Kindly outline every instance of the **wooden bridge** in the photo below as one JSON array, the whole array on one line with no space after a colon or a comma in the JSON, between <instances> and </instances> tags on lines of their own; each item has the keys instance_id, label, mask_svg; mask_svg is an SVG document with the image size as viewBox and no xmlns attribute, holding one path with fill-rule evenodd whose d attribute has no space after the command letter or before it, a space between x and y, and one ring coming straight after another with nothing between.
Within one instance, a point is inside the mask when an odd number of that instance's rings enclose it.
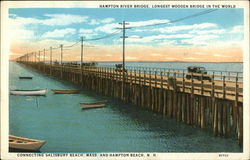
<instances>
[{"instance_id":1,"label":"wooden bridge","mask_svg":"<svg viewBox=\"0 0 250 160\"><path fill-rule=\"evenodd\" d=\"M113 67L89 67L85 66L81 67L66 65L39 63L24 61L17 61L21 64L27 67L43 73L84 87L98 92L104 95L118 98L128 103L131 103L139 107L163 114L165 116L174 118L178 121L203 128L210 128L213 132L214 135L227 137L233 133L235 133L239 140L239 144L242 145L243 139L243 76L237 73L226 74L203 74L191 73L191 79L186 79L187 72L179 70L159 69L153 69L133 68L127 67L127 72L118 71ZM208 77L212 80L203 79L204 76ZM200 78L199 80L194 78L195 76Z\"/></svg>"}]
</instances>

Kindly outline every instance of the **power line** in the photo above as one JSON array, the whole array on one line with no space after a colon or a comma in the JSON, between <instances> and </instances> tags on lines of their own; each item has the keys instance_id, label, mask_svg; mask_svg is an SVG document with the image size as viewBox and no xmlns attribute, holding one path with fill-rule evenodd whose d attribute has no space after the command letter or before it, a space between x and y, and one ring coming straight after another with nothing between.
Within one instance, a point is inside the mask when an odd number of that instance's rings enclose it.
<instances>
[{"instance_id":1,"label":"power line","mask_svg":"<svg viewBox=\"0 0 250 160\"><path fill-rule=\"evenodd\" d=\"M137 26L133 27L129 27L132 28L147 27L161 25L177 22L188 19L202 15L210 13L215 11L219 9L210 9L208 10L207 10L197 13L187 16L177 19L162 23L158 23L146 25ZM125 33L124 31L118 30L114 32L101 37L90 39L84 39L84 41L93 41L109 38L114 36L122 32ZM69 46L64 46L64 48L70 48L74 46L80 42L82 41L77 41L77 42ZM55 48L53 48L51 46L51 50L55 50L60 48L62 47L61 44L59 47ZM43 51L49 51L49 49L45 50ZM125 37L124 36L123 34L123 37L124 38L127 38ZM124 26L123 27L124 29Z\"/></svg>"},{"instance_id":2,"label":"power line","mask_svg":"<svg viewBox=\"0 0 250 160\"><path fill-rule=\"evenodd\" d=\"M187 19L195 17L206 14L213 12L219 9L209 9L211 10L207 10L203 12L198 13L191 15L185 17L170 21L172 23Z\"/></svg>"},{"instance_id":3,"label":"power line","mask_svg":"<svg viewBox=\"0 0 250 160\"><path fill-rule=\"evenodd\" d=\"M56 48L53 48L52 46L52 50L55 50L60 48L60 46Z\"/></svg>"},{"instance_id":4,"label":"power line","mask_svg":"<svg viewBox=\"0 0 250 160\"><path fill-rule=\"evenodd\" d=\"M219 9L210 9L208 10L207 10L197 13L187 16L174 20L168 21L169 22L158 23L146 25L144 25L132 27L130 28L132 28L147 27L161 25L172 23L181 21L187 19L188 19L202 15L210 13L215 11Z\"/></svg>"},{"instance_id":5,"label":"power line","mask_svg":"<svg viewBox=\"0 0 250 160\"><path fill-rule=\"evenodd\" d=\"M92 39L85 39L85 41L92 41L104 39L115 36L116 35L122 32L123 31L117 30L119 31L116 31L110 34L106 35L105 36Z\"/></svg>"},{"instance_id":6,"label":"power line","mask_svg":"<svg viewBox=\"0 0 250 160\"><path fill-rule=\"evenodd\" d=\"M74 46L80 42L82 41L77 41L77 42L69 46L64 46L64 48L70 48Z\"/></svg>"}]
</instances>

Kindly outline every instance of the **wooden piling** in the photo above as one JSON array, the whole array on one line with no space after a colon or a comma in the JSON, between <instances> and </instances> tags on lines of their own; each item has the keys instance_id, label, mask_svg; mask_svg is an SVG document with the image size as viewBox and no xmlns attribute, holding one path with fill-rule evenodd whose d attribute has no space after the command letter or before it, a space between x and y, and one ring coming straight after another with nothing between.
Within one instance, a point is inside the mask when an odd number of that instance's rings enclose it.
<instances>
[{"instance_id":1,"label":"wooden piling","mask_svg":"<svg viewBox=\"0 0 250 160\"><path fill-rule=\"evenodd\" d=\"M168 71L167 73L159 72L159 74L155 70L152 75L150 70L135 70L132 72L126 72L123 77L121 72L112 69L100 67L95 68L89 67L83 67L80 69L65 67L59 65L43 64L42 68L40 63L27 63L22 65L24 65L42 73L51 75L60 79L74 83L107 96L110 96L135 105L141 108L150 110L175 119L179 122L183 122L201 128L210 128L216 136L228 137L231 132L235 132L241 146L243 145L243 104L239 99L239 88L238 77L236 77L234 91L235 99L228 99L228 88L225 76L223 75L220 95L218 93L218 86L216 86L213 73L212 82L208 84L202 78L200 83L191 76L191 80L186 80L184 72L180 73L175 73ZM177 80L177 75L182 73L182 77ZM207 85L211 86L209 91L206 90Z\"/></svg>"}]
</instances>

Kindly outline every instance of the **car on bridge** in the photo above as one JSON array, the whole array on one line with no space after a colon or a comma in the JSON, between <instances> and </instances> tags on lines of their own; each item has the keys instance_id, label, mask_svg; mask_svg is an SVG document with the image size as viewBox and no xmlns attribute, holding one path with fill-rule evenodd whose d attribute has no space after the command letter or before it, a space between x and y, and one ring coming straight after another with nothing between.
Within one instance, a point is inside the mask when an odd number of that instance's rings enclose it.
<instances>
[{"instance_id":1,"label":"car on bridge","mask_svg":"<svg viewBox=\"0 0 250 160\"><path fill-rule=\"evenodd\" d=\"M194 78L192 79L203 80L209 80L210 82L212 81L211 77L207 75L207 71L206 71L205 67L191 66L189 66L188 69L188 73L186 74L186 78L189 79Z\"/></svg>"},{"instance_id":2,"label":"car on bridge","mask_svg":"<svg viewBox=\"0 0 250 160\"><path fill-rule=\"evenodd\" d=\"M115 71L118 72L123 72L123 68L125 73L126 72L128 71L122 67L124 66L121 64L115 64Z\"/></svg>"}]
</instances>

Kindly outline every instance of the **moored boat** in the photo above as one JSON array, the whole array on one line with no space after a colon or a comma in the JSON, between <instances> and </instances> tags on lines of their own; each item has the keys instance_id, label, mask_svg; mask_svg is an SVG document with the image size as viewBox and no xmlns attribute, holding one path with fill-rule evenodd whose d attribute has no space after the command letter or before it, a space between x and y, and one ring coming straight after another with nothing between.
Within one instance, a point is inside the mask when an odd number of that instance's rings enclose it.
<instances>
[{"instance_id":1,"label":"moored boat","mask_svg":"<svg viewBox=\"0 0 250 160\"><path fill-rule=\"evenodd\" d=\"M22 150L29 151L38 151L46 142L47 141L33 139L21 137L10 135L9 136L9 148L12 149Z\"/></svg>"},{"instance_id":2,"label":"moored boat","mask_svg":"<svg viewBox=\"0 0 250 160\"><path fill-rule=\"evenodd\" d=\"M101 108L106 106L107 101L106 100L104 101L89 103L80 103L81 108L84 109L90 109L97 108Z\"/></svg>"},{"instance_id":3,"label":"moored boat","mask_svg":"<svg viewBox=\"0 0 250 160\"><path fill-rule=\"evenodd\" d=\"M15 89L17 90L12 90L11 89L10 94L14 95L29 96L45 96L47 91L47 89L37 90L21 90Z\"/></svg>"},{"instance_id":4,"label":"moored boat","mask_svg":"<svg viewBox=\"0 0 250 160\"><path fill-rule=\"evenodd\" d=\"M19 79L32 79L34 77L24 76L20 76Z\"/></svg>"},{"instance_id":5,"label":"moored boat","mask_svg":"<svg viewBox=\"0 0 250 160\"><path fill-rule=\"evenodd\" d=\"M80 90L57 90L51 89L51 91L52 91L56 94L76 94L80 92Z\"/></svg>"}]
</instances>

